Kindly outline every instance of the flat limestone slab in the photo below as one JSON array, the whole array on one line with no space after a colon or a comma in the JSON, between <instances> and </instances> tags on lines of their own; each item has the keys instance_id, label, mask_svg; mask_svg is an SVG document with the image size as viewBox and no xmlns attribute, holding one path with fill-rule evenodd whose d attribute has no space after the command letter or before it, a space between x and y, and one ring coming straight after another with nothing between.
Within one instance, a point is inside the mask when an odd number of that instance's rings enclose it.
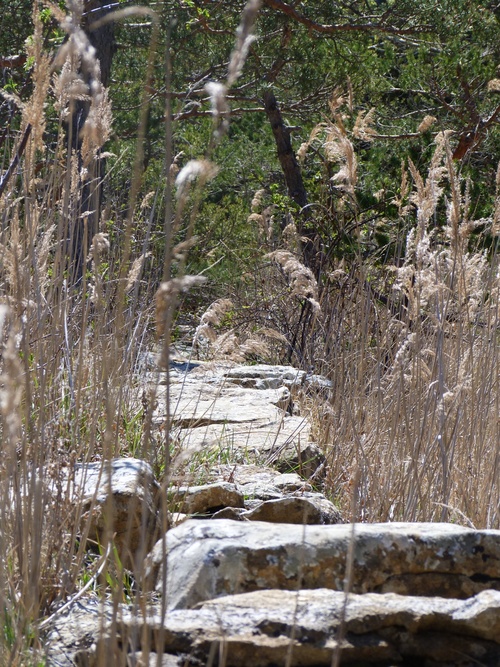
<instances>
[{"instance_id":1,"label":"flat limestone slab","mask_svg":"<svg viewBox=\"0 0 500 667\"><path fill-rule=\"evenodd\" d=\"M224 450L254 454L265 454L269 455L294 446L299 449L307 449L310 436L310 425L307 420L301 417L287 416L281 410L273 416L270 412L266 421L260 419L248 422L231 422L215 423L195 428L183 429L177 433L183 447L198 450L202 448L215 447Z\"/></svg>"},{"instance_id":2,"label":"flat limestone slab","mask_svg":"<svg viewBox=\"0 0 500 667\"><path fill-rule=\"evenodd\" d=\"M275 465L284 470L298 469L304 477L312 476L325 459L319 447L310 441L311 429L307 419L296 414L298 408L293 401L292 393L299 389L317 387L305 372L286 366L243 366L198 362L172 362L169 376L169 414L173 437L184 451L201 452L216 450L235 463L254 462ZM156 407L153 414L153 425L163 425L166 418L166 385L161 383L157 386Z\"/></svg>"},{"instance_id":3,"label":"flat limestone slab","mask_svg":"<svg viewBox=\"0 0 500 667\"><path fill-rule=\"evenodd\" d=\"M288 390L284 387L276 389L255 390L232 385L196 384L191 383L183 384L178 383L171 386L170 391L170 402L173 425L183 428L213 424L256 422L260 424L270 424L278 422L283 415L289 400ZM155 413L154 420L162 417L162 407ZM162 394L160 390L158 397L161 406Z\"/></svg>"},{"instance_id":4,"label":"flat limestone slab","mask_svg":"<svg viewBox=\"0 0 500 667\"><path fill-rule=\"evenodd\" d=\"M343 590L350 544L354 538L352 593L374 592L462 598L470 597L486 589L500 590L500 531L478 531L451 524L410 523L357 524L353 526L348 524L307 526L258 522L243 522L221 519L187 521L167 533L166 540L168 569L166 590L170 609L193 608L197 603L227 595L273 588L287 590L325 588L339 591ZM148 585L161 591L164 566L160 540L147 558Z\"/></svg>"},{"instance_id":5,"label":"flat limestone slab","mask_svg":"<svg viewBox=\"0 0 500 667\"><path fill-rule=\"evenodd\" d=\"M100 656L104 665L107 656L113 656L113 646L131 647L126 664L131 666L139 653L144 661L149 648L168 666L202 665L210 664L210 655L220 655L219 663L231 667L274 667L287 664L297 667L330 667L338 650L342 663L359 665L431 664L435 667L483 665L497 665L500 648L500 594L496 591L486 591L469 600L450 600L433 597L400 596L395 594L381 594L349 595L325 589L296 591L269 590L226 597L201 604L198 609L169 612L164 620L159 613L151 613L145 618L125 613L114 629L87 653L88 664L94 664L92 652Z\"/></svg>"}]
</instances>

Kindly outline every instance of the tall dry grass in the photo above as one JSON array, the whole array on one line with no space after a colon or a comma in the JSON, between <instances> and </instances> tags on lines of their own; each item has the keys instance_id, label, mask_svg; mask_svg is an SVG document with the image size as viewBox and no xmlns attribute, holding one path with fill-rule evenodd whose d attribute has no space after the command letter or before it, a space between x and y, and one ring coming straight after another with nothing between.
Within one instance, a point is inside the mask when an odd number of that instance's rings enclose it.
<instances>
[{"instance_id":1,"label":"tall dry grass","mask_svg":"<svg viewBox=\"0 0 500 667\"><path fill-rule=\"evenodd\" d=\"M50 8L68 37L56 55L44 49L38 3L33 7L34 35L27 54L32 64L30 99L11 101L19 106L19 140L11 155L4 156L5 165L19 157L8 180L3 182L0 210L1 395L0 538L0 665L43 664L39 624L73 596L98 568L90 564L80 530L80 512L68 493L75 462L102 461L103 468L112 458L131 451L125 428L138 411L137 390L130 380L146 347L148 326L155 316L149 303L155 286L139 280L131 249L132 221L120 220L112 227L108 220L115 219L112 202L102 210L99 229L90 237L89 216L81 206L84 188L97 189L95 164L104 158L103 147L111 130L112 115L106 91L99 82L99 65L86 35L79 26L84 4L70 1L67 16L57 5ZM82 131L82 154L68 150L67 132L79 102L88 104L88 116ZM77 276L71 247L78 230L84 230L81 239L83 271ZM150 460L149 443L143 439L137 455ZM106 579L106 569L118 567L111 556L99 573ZM118 576L116 588L105 593L111 597L123 596ZM137 169L131 181L138 184L141 175ZM85 72L92 72L92 86L86 78ZM131 198L130 205L135 216L136 202Z\"/></svg>"},{"instance_id":2,"label":"tall dry grass","mask_svg":"<svg viewBox=\"0 0 500 667\"><path fill-rule=\"evenodd\" d=\"M127 206L112 192L107 192L99 209L103 171L95 166L106 157L105 144L112 128L112 113L93 48L80 25L84 8L82 0L68 0L66 13L59 6L47 3L67 38L55 54L44 49L38 3L33 8L34 35L27 54L32 65L29 100L9 96L9 102L18 107L18 143L2 160L12 166L2 174L0 193L0 416L1 457L0 464L0 665L43 665L43 630L49 618L86 587L115 606L125 599L142 604L112 547L113 527L109 526L109 544L100 544L100 555L89 557L79 510L68 493L75 463L100 462L104 471L115 456L134 455L154 465L163 489L169 484L170 460L168 390L163 441L152 435L151 421L160 369L168 365L171 326L181 294L204 279L185 275L186 255L195 242L194 228L202 187L217 172L210 156L228 128L229 114L225 94L239 76L250 44L259 1L251 0L244 9L225 83L207 84L215 124L205 159L189 162L177 175L172 149L172 131L168 101L166 109L166 181L140 201L142 159L148 109L146 85L138 123L138 141ZM158 22L155 13L145 8L128 8L105 17L101 22L146 13L153 23L146 82L157 54ZM81 137L81 152L67 148L77 144L68 136L83 105L88 110ZM151 230L153 223L164 228L165 256L156 258L151 251ZM146 354L159 342L162 353L156 373L141 377ZM114 645L107 656L99 656L99 664L113 664L127 648ZM166 492L160 507L161 524L166 532ZM94 209L89 211L84 200L90 190ZM139 569L130 576L138 583L143 573ZM100 217L90 224L97 209ZM144 394L145 383L152 388Z\"/></svg>"},{"instance_id":3,"label":"tall dry grass","mask_svg":"<svg viewBox=\"0 0 500 667\"><path fill-rule=\"evenodd\" d=\"M359 257L348 263L340 262L330 267L320 299L322 313L310 338L316 342L314 366L333 381L329 402L310 401L310 410L316 424L316 436L328 454L330 491L339 501L354 520L454 521L475 527L499 528L499 361L499 282L498 243L500 204L499 176L489 218L473 219L470 182L460 174L460 163L453 161L448 133L437 133L434 152L427 174L421 174L410 159L403 173L399 206L402 226L410 229L401 253L381 269ZM339 169L331 181L341 184L344 201L348 201L360 229L364 219L356 210L356 159L341 119L323 128L325 150ZM480 242L488 233L495 240L490 252L480 249ZM480 228L479 244L473 233Z\"/></svg>"},{"instance_id":4,"label":"tall dry grass","mask_svg":"<svg viewBox=\"0 0 500 667\"><path fill-rule=\"evenodd\" d=\"M270 208L265 209L265 196L261 190L253 203L249 223L255 225L271 262L260 263L258 277L248 276L247 287L254 319L282 333L274 348L278 357L328 377L332 387L328 398L305 397L304 406L314 423L314 436L324 449L329 464L326 488L354 521L453 521L480 528L500 528L499 451L499 286L498 236L500 232L500 168L489 202L490 216L475 220L470 181L461 173L461 163L453 160L449 133L436 132L433 156L425 175L410 161L403 161L401 186L395 201L400 218L386 221L390 227L411 230L379 264L362 252L369 224L358 202L359 176L353 137L376 142L373 113L359 113L349 131L346 120L353 111L351 96L335 91L330 106L333 119L317 125L297 153L302 163L313 146L313 157L324 156L327 189L335 191L334 204L318 203L315 218L320 242L324 218L335 222L334 234L328 229L324 245L318 244L317 251L323 262L318 283L301 260L301 243L290 215L285 229L279 237L286 250L276 250ZM330 251L342 240L350 245L344 258ZM427 131L435 119L425 117L417 132Z\"/></svg>"},{"instance_id":5,"label":"tall dry grass","mask_svg":"<svg viewBox=\"0 0 500 667\"><path fill-rule=\"evenodd\" d=\"M113 197L106 204L83 257L84 270L77 280L67 254L74 228L88 229L79 209L82 188L94 172L87 167L101 157L112 119L105 92L99 85L91 90L81 76L81 61L98 77L98 68L78 23L82 5L70 2L70 20L55 6L54 11L69 35L60 59L43 51L39 15L34 11L32 96L27 102L15 99L21 118L18 144L4 162L16 165L0 199L1 460L0 465L0 665L28 665L42 662L40 624L74 595L90 577L96 590L117 604L126 594L120 566L106 547L89 569L85 545L78 533L79 522L62 481L75 462L101 461L104 468L112 458L128 452L160 466L163 489L169 482L170 452L167 391L165 438L160 444L151 437L150 411L155 402L154 385L146 406L141 404L140 361L153 343L153 329L160 335L162 368L168 368L171 327L182 292L201 282L200 277L185 275L186 255L194 243L200 188L215 174L212 152L227 130L229 110L224 94L240 75L259 2L247 3L226 82L208 85L214 120L212 139L205 159L188 163L177 175L176 187L167 107L164 223L166 255L155 259L150 246L151 224L158 219L154 195L139 201L142 146L146 125L147 95L139 119L137 157L126 220L113 207ZM490 219L477 221L471 218L470 187L452 160L447 135L438 133L430 170L423 176L411 162L403 174L400 215L412 229L390 277L390 294L384 301L373 287L373 270L360 255L349 264L331 261L318 282L300 261L300 240L289 222L286 249L269 246L262 275L251 274L255 290L245 293L259 327L257 340L239 343L233 334L217 341L224 353L274 354L326 374L332 384L329 401L306 398L318 442L324 446L328 462L327 487L354 520L452 520L480 527L499 527L498 455L500 394L499 377L499 275L496 244L489 256L473 248L472 233L479 224L497 238L500 231L500 171ZM352 234L358 234L362 218L356 205L357 161L347 130L339 118L316 129L299 154L303 159L311 142L322 140L326 158L338 167L332 181L355 220ZM90 106L82 159L68 151L65 130L76 101L84 98ZM230 302L219 302L204 314L196 337L216 341L215 327ZM270 216L261 209L262 192L252 203L252 221L258 223L267 243L271 240ZM45 142L47 108L57 113L57 133L50 147ZM358 135L373 141L370 114L354 126ZM141 431L132 451L129 424L139 422ZM114 575L115 586L105 588L107 570ZM146 231L137 243L138 221ZM145 272L146 262L155 262L152 272ZM334 115L342 101L331 103Z\"/></svg>"}]
</instances>

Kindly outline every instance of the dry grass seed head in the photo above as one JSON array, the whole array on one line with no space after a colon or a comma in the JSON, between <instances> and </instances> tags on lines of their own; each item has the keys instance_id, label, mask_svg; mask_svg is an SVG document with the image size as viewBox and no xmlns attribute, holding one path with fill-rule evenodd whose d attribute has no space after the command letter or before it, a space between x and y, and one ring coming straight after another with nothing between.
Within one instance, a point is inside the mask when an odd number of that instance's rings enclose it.
<instances>
[{"instance_id":1,"label":"dry grass seed head","mask_svg":"<svg viewBox=\"0 0 500 667\"><path fill-rule=\"evenodd\" d=\"M325 123L320 123L315 126L311 132L309 137L307 141L301 144L297 152L297 159L300 164L303 164L308 151L310 147L321 132L325 129L326 125Z\"/></svg>"},{"instance_id":2,"label":"dry grass seed head","mask_svg":"<svg viewBox=\"0 0 500 667\"><path fill-rule=\"evenodd\" d=\"M177 188L177 199L184 202L189 193L190 188L194 181L198 180L198 186L201 188L210 180L216 176L218 172L218 167L213 163L207 160L190 160L180 171L176 178L175 184Z\"/></svg>"},{"instance_id":3,"label":"dry grass seed head","mask_svg":"<svg viewBox=\"0 0 500 667\"><path fill-rule=\"evenodd\" d=\"M264 197L266 193L265 189L260 189L255 192L251 202L251 207L252 213L256 213L261 209Z\"/></svg>"},{"instance_id":4,"label":"dry grass seed head","mask_svg":"<svg viewBox=\"0 0 500 667\"><path fill-rule=\"evenodd\" d=\"M185 258L190 249L194 247L199 241L199 236L194 236L189 239L183 241L175 245L172 251L172 255L175 260L181 261Z\"/></svg>"},{"instance_id":5,"label":"dry grass seed head","mask_svg":"<svg viewBox=\"0 0 500 667\"><path fill-rule=\"evenodd\" d=\"M246 4L243 10L241 20L236 33L236 42L235 47L231 55L228 71L227 86L229 88L234 84L241 74L243 66L247 57L249 49L255 37L252 33L261 4L261 0L249 0Z\"/></svg>"},{"instance_id":6,"label":"dry grass seed head","mask_svg":"<svg viewBox=\"0 0 500 667\"><path fill-rule=\"evenodd\" d=\"M165 326L167 322L169 313L176 307L179 294L185 292L194 287L203 284L207 279L203 276L196 276L188 275L180 278L174 278L168 281L161 283L155 295L156 309L156 328L158 337L162 336L165 332Z\"/></svg>"},{"instance_id":7,"label":"dry grass seed head","mask_svg":"<svg viewBox=\"0 0 500 667\"><path fill-rule=\"evenodd\" d=\"M135 286L142 273L145 260L153 254L149 251L144 253L143 253L133 261L127 277L125 292L129 293Z\"/></svg>"},{"instance_id":8,"label":"dry grass seed head","mask_svg":"<svg viewBox=\"0 0 500 667\"><path fill-rule=\"evenodd\" d=\"M318 287L317 282L311 270L300 262L293 254L288 251L282 250L277 250L265 256L275 261L282 269L286 275L290 283L291 291L292 296L308 300L315 311L319 313L320 307L318 300Z\"/></svg>"},{"instance_id":9,"label":"dry grass seed head","mask_svg":"<svg viewBox=\"0 0 500 667\"><path fill-rule=\"evenodd\" d=\"M429 115L426 115L418 126L417 128L417 132L421 134L425 133L426 132L437 122L437 118L433 116Z\"/></svg>"},{"instance_id":10,"label":"dry grass seed head","mask_svg":"<svg viewBox=\"0 0 500 667\"><path fill-rule=\"evenodd\" d=\"M90 108L81 133L82 137L82 157L84 166L88 166L92 160L96 157L99 150L110 137L112 125L112 118L111 103L109 99L108 92L105 88L99 86L99 90L91 96L91 101Z\"/></svg>"},{"instance_id":11,"label":"dry grass seed head","mask_svg":"<svg viewBox=\"0 0 500 667\"><path fill-rule=\"evenodd\" d=\"M267 233L267 228L266 221L264 216L258 213L252 213L247 217L247 221L249 224L256 223L258 231L259 239L263 238L267 238L268 234Z\"/></svg>"},{"instance_id":12,"label":"dry grass seed head","mask_svg":"<svg viewBox=\"0 0 500 667\"><path fill-rule=\"evenodd\" d=\"M72 57L68 55L68 57L60 69L59 73L55 73L52 77L52 88L55 98L55 107L63 121L67 120L70 113L70 104L73 100L84 101L89 101L88 87L82 79L78 72L80 59L77 55Z\"/></svg>"},{"instance_id":13,"label":"dry grass seed head","mask_svg":"<svg viewBox=\"0 0 500 667\"><path fill-rule=\"evenodd\" d=\"M408 172L405 161L403 159L401 162L401 182L400 186L399 195L394 198L394 202L398 209L398 213L401 218L406 217L411 210L410 203L407 199L408 195L410 191L410 186L408 176Z\"/></svg>"},{"instance_id":14,"label":"dry grass seed head","mask_svg":"<svg viewBox=\"0 0 500 667\"><path fill-rule=\"evenodd\" d=\"M331 112L332 116L336 116L339 109L347 103L349 103L349 97L350 93L345 94L340 87L336 87L333 92L328 104Z\"/></svg>"},{"instance_id":15,"label":"dry grass seed head","mask_svg":"<svg viewBox=\"0 0 500 667\"><path fill-rule=\"evenodd\" d=\"M213 119L216 126L214 133L216 138L219 139L228 131L229 125L229 119L230 109L227 100L227 90L226 86L218 82L210 82L205 85L205 89L210 96Z\"/></svg>"},{"instance_id":16,"label":"dry grass seed head","mask_svg":"<svg viewBox=\"0 0 500 667\"><path fill-rule=\"evenodd\" d=\"M441 132L436 141L436 147L426 179L421 176L410 159L409 166L416 188L409 199L417 206L417 227L409 233L407 240L406 257L402 267L398 269L395 287L402 290L408 298L408 308L412 319L421 318L423 313L431 323L439 312L442 322L471 323L475 321L486 301L492 284L487 282L488 266L485 252L469 253L468 243L472 230L482 221L473 221L468 217L471 204L470 183L466 181L463 189L452 159L447 134ZM443 230L450 243L444 246L436 240L437 231L429 228L429 224L436 212L438 203L444 196L444 178L449 181L451 197L446 203L446 223Z\"/></svg>"},{"instance_id":17,"label":"dry grass seed head","mask_svg":"<svg viewBox=\"0 0 500 667\"><path fill-rule=\"evenodd\" d=\"M234 307L233 302L229 299L219 299L212 303L206 311L202 315L200 319L200 323L195 332L193 342L193 346L199 343L200 339L204 338L214 344L218 338L215 328L220 325L225 315Z\"/></svg>"},{"instance_id":18,"label":"dry grass seed head","mask_svg":"<svg viewBox=\"0 0 500 667\"><path fill-rule=\"evenodd\" d=\"M368 142L371 142L378 134L373 127L374 124L375 108L371 108L368 112L362 111L359 112L352 131L353 136L358 139Z\"/></svg>"},{"instance_id":19,"label":"dry grass seed head","mask_svg":"<svg viewBox=\"0 0 500 667\"><path fill-rule=\"evenodd\" d=\"M333 163L337 162L341 165L339 171L331 179L332 182L339 183L341 188L350 195L354 195L354 191L357 181L357 161L352 143L348 138L344 126L340 119L337 119L337 124L328 126L327 135L324 144L325 155L329 161Z\"/></svg>"},{"instance_id":20,"label":"dry grass seed head","mask_svg":"<svg viewBox=\"0 0 500 667\"><path fill-rule=\"evenodd\" d=\"M287 224L282 233L282 239L283 243L287 249L293 253L297 253L300 247L301 238L298 233L295 223L292 218L292 221Z\"/></svg>"},{"instance_id":21,"label":"dry grass seed head","mask_svg":"<svg viewBox=\"0 0 500 667\"><path fill-rule=\"evenodd\" d=\"M23 109L23 123L32 125L29 150L30 163L34 167L35 152L44 150L43 136L45 129L45 107L47 94L50 88L51 76L51 57L43 51L43 26L37 4L34 2L33 15L34 31L33 38L28 41L27 55L33 62L33 80L34 84L32 96Z\"/></svg>"},{"instance_id":22,"label":"dry grass seed head","mask_svg":"<svg viewBox=\"0 0 500 667\"><path fill-rule=\"evenodd\" d=\"M234 307L233 302L229 299L219 299L212 303L209 307L203 314L200 319L200 323L204 325L207 324L211 326L219 326L224 316Z\"/></svg>"},{"instance_id":23,"label":"dry grass seed head","mask_svg":"<svg viewBox=\"0 0 500 667\"><path fill-rule=\"evenodd\" d=\"M210 350L212 359L223 359L241 363L245 362L250 357L258 357L265 358L269 356L270 352L269 345L262 338L253 336L241 341L237 334L232 329L210 340L211 344Z\"/></svg>"}]
</instances>

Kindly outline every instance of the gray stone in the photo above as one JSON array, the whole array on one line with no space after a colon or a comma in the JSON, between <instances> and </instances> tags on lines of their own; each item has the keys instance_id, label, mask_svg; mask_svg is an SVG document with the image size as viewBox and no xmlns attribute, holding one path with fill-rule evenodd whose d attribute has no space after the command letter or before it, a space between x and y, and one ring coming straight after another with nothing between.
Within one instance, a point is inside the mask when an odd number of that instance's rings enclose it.
<instances>
[{"instance_id":1,"label":"gray stone","mask_svg":"<svg viewBox=\"0 0 500 667\"><path fill-rule=\"evenodd\" d=\"M420 524L416 523L360 524L352 525L306 526L257 522L222 521L187 521L166 534L168 568L167 587L169 608L191 608L200 602L225 595L269 588L285 589L326 587L335 590L343 590L350 543L354 538L352 588L354 593L395 591L405 594L464 598L489 588L500 589L500 531L477 531L450 524ZM163 574L162 545L160 540L146 560L149 586L161 591Z\"/></svg>"},{"instance_id":2,"label":"gray stone","mask_svg":"<svg viewBox=\"0 0 500 667\"><path fill-rule=\"evenodd\" d=\"M303 417L287 416L281 411L276 414L276 419L264 423L259 421L251 422L230 422L200 426L196 428L184 428L176 431L176 436L183 450L194 452L219 452L226 458L230 458L236 465L250 462L276 466L278 470L285 472L295 470L305 477L312 476L325 459L324 455L320 448L310 441L310 424Z\"/></svg>"},{"instance_id":3,"label":"gray stone","mask_svg":"<svg viewBox=\"0 0 500 667\"><path fill-rule=\"evenodd\" d=\"M310 425L307 419L292 413L290 388L300 387L308 376L303 372L291 367L271 366L251 366L235 367L229 364L194 364L190 362L181 363L176 361L169 374L170 417L173 428L172 437L177 441L184 452L218 452L237 463L253 462L274 465L283 471L298 470L302 476L312 476L324 461L324 455L316 445L310 442ZM165 421L165 388L159 385L156 399L157 406L153 414L153 426L161 426Z\"/></svg>"},{"instance_id":4,"label":"gray stone","mask_svg":"<svg viewBox=\"0 0 500 667\"><path fill-rule=\"evenodd\" d=\"M287 664L305 667L330 667L338 651L343 664L414 664L445 666L497 665L500 652L500 592L486 591L469 600L449 600L437 597L418 597L368 593L363 595L347 594L322 588L314 590L286 591L273 589L223 597L202 603L196 609L170 611L163 620L158 608L145 618L123 610L115 627L115 643L124 647L140 643L139 651L162 650L166 665L206 665L210 655L219 656L220 662L228 667L268 667ZM111 640L109 635L97 640L97 646L88 650L88 665L99 651L105 656L106 643ZM112 664L131 664L131 658L141 654L137 650L124 661Z\"/></svg>"},{"instance_id":5,"label":"gray stone","mask_svg":"<svg viewBox=\"0 0 500 667\"><path fill-rule=\"evenodd\" d=\"M107 544L107 536L113 536L113 542L118 551L122 564L126 567L133 567L136 556L141 560L154 541L155 535L157 510L156 506L158 487L150 465L143 461L132 458L124 458L106 462L99 462L84 464L77 464L71 477L68 482L71 497L76 511L81 512L81 520L82 532L88 534L89 539L103 546Z\"/></svg>"},{"instance_id":6,"label":"gray stone","mask_svg":"<svg viewBox=\"0 0 500 667\"><path fill-rule=\"evenodd\" d=\"M252 521L264 521L274 523L320 525L343 523L342 517L338 509L328 500L318 495L309 494L307 495L295 496L265 501L253 509L242 514L240 518Z\"/></svg>"},{"instance_id":7,"label":"gray stone","mask_svg":"<svg viewBox=\"0 0 500 667\"><path fill-rule=\"evenodd\" d=\"M221 519L230 519L234 521L244 521L247 511L243 508L226 507L213 514L211 518L216 520Z\"/></svg>"},{"instance_id":8,"label":"gray stone","mask_svg":"<svg viewBox=\"0 0 500 667\"><path fill-rule=\"evenodd\" d=\"M244 503L243 494L239 491L235 485L227 482L217 482L215 483L198 486L180 487L172 487L169 491L168 495L170 504L174 504L177 508L177 511L186 514L206 514L213 513L218 510L227 507L244 508Z\"/></svg>"},{"instance_id":9,"label":"gray stone","mask_svg":"<svg viewBox=\"0 0 500 667\"><path fill-rule=\"evenodd\" d=\"M182 515L182 521L188 515L212 515L215 519L228 518L236 520L266 521L275 523L318 524L329 524L342 522L342 518L337 508L320 493L312 492L312 487L295 473L281 474L270 468L259 468L255 466L219 466L219 480L231 479L233 481L216 481L201 486L171 487L168 493L169 506L174 516ZM180 520L171 520L173 525L180 524ZM248 472L253 471L253 475Z\"/></svg>"},{"instance_id":10,"label":"gray stone","mask_svg":"<svg viewBox=\"0 0 500 667\"><path fill-rule=\"evenodd\" d=\"M212 470L211 476L213 480L220 479L228 479L235 483L246 500L251 499L263 501L281 498L285 494L308 492L312 492L312 486L296 473L279 473L275 468L247 464L239 465L226 464L218 466Z\"/></svg>"},{"instance_id":11,"label":"gray stone","mask_svg":"<svg viewBox=\"0 0 500 667\"><path fill-rule=\"evenodd\" d=\"M286 387L261 391L256 391L235 386L215 384L185 384L180 383L170 386L171 410L171 418L174 425L181 428L190 428L216 424L255 422L260 425L272 424L278 421L283 414L283 407L287 405L289 398L289 393ZM159 403L159 408L153 416L154 419L163 418L162 396L161 390L158 395Z\"/></svg>"},{"instance_id":12,"label":"gray stone","mask_svg":"<svg viewBox=\"0 0 500 667\"><path fill-rule=\"evenodd\" d=\"M55 617L50 626L45 633L44 640L46 659L46 667L73 667L78 664L85 665L85 661L92 662L96 649L96 645L100 635L102 626L111 621L112 617L112 607L109 603L101 605L96 598L86 598L75 603L68 612Z\"/></svg>"},{"instance_id":13,"label":"gray stone","mask_svg":"<svg viewBox=\"0 0 500 667\"><path fill-rule=\"evenodd\" d=\"M282 386L293 387L299 387L303 385L306 377L306 372L294 368L290 366L281 366L277 365L273 366L262 364L251 366L239 366L227 370L224 374L226 379L233 383L238 384L244 387L249 387L261 390L271 388L275 389Z\"/></svg>"}]
</instances>

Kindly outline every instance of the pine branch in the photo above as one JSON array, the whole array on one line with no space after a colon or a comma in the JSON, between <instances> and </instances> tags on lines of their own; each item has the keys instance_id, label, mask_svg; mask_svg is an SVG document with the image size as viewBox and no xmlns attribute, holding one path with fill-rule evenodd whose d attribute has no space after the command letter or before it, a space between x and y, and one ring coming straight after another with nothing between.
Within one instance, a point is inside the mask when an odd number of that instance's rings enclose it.
<instances>
[{"instance_id":1,"label":"pine branch","mask_svg":"<svg viewBox=\"0 0 500 667\"><path fill-rule=\"evenodd\" d=\"M379 22L357 23L335 24L330 25L322 24L307 18L299 12L293 7L281 0L264 0L265 5L286 15L295 21L305 26L311 31L321 33L327 35L332 35L339 32L379 32L400 35L411 35L429 32L432 30L432 26L426 24L409 28L399 28Z\"/></svg>"}]
</instances>

